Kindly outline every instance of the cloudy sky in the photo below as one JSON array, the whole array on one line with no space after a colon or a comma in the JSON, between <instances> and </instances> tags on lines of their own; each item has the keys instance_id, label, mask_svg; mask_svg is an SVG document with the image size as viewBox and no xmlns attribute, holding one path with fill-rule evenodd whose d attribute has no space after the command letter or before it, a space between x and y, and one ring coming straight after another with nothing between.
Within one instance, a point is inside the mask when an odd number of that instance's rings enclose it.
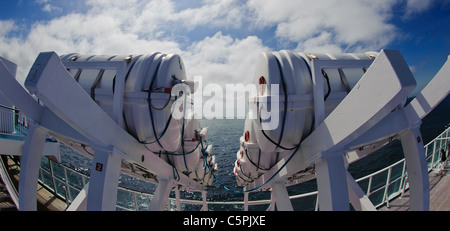
<instances>
[{"instance_id":1,"label":"cloudy sky","mask_svg":"<svg viewBox=\"0 0 450 231\"><path fill-rule=\"evenodd\" d=\"M168 0L141 1L137 0L17 0L2 0L0 11L0 55L19 64L18 79L23 82L31 65L40 51L54 50L59 54L71 53L110 54L139 54L159 51L165 53L177 53L183 58L189 77L201 75L207 82L228 83L249 83L255 68L255 62L260 52L286 49L298 52L354 52L377 51L383 48L400 49L421 87L438 71L450 53L450 0L326 0L321 1L307 0Z\"/></svg>"}]
</instances>

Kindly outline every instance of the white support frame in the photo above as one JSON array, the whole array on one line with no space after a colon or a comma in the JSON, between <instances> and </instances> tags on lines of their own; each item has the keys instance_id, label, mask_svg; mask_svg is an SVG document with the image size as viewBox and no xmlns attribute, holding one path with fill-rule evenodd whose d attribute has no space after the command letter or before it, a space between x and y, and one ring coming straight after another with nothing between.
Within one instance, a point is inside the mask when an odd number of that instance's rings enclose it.
<instances>
[{"instance_id":1,"label":"white support frame","mask_svg":"<svg viewBox=\"0 0 450 231\"><path fill-rule=\"evenodd\" d=\"M95 147L95 152L92 164L90 176L90 185L88 190L87 203L87 211L115 211L116 207L117 191L120 173L120 168L122 161L121 155L111 148Z\"/></svg>"},{"instance_id":2,"label":"white support frame","mask_svg":"<svg viewBox=\"0 0 450 231\"><path fill-rule=\"evenodd\" d=\"M38 125L31 123L28 131L21 161L19 181L19 210L24 211L37 211L37 186L39 173L40 163L42 155L44 149L44 145L46 137L46 131Z\"/></svg>"},{"instance_id":3,"label":"white support frame","mask_svg":"<svg viewBox=\"0 0 450 231\"><path fill-rule=\"evenodd\" d=\"M87 195L89 188L89 181L78 194L75 199L74 199L70 205L66 210L67 211L86 211L87 209Z\"/></svg>"},{"instance_id":4,"label":"white support frame","mask_svg":"<svg viewBox=\"0 0 450 231\"><path fill-rule=\"evenodd\" d=\"M148 210L151 211L162 211L166 207L169 197L171 191L174 186L173 180L169 178L158 178L159 182L149 206Z\"/></svg>"},{"instance_id":5,"label":"white support frame","mask_svg":"<svg viewBox=\"0 0 450 231\"><path fill-rule=\"evenodd\" d=\"M276 207L278 211L293 211L293 207L288 194L284 181L279 181L274 184L272 188L272 198L275 202Z\"/></svg>"},{"instance_id":6,"label":"white support frame","mask_svg":"<svg viewBox=\"0 0 450 231\"><path fill-rule=\"evenodd\" d=\"M324 82L324 78L322 74L322 69L331 69L354 68L359 68L364 67L368 68L372 64L373 60L323 60L313 59L311 62L313 88L314 108L315 121L314 128L318 127L325 119L325 107L323 86Z\"/></svg>"},{"instance_id":7,"label":"white support frame","mask_svg":"<svg viewBox=\"0 0 450 231\"><path fill-rule=\"evenodd\" d=\"M272 188L272 195L277 207L282 210L290 210L291 206L284 182L287 177L315 163L319 190L319 205L321 210L348 210L348 201L352 203L357 210L373 210L371 203L351 176L345 169L343 154L359 145L374 142L383 142L394 134L400 137L405 154L411 193L411 210L429 210L429 186L425 154L419 128L421 119L442 101L450 91L449 81L450 66L449 59L436 76L408 106L402 108L402 102L415 86L415 81L406 63L397 51L383 50L355 87L339 106L325 120L323 108L323 78L315 76L324 68L346 68L337 62L313 60L313 81L318 91L314 93L316 116L316 130L304 140L299 151L300 155L295 155L285 167L286 157L246 189L265 184L261 189ZM26 84L32 93L36 93L46 106L39 105L17 82L5 66L0 62L0 90L33 121L26 139L19 183L19 209L24 210L36 210L36 189L38 170L46 133L88 143L96 149L93 166L103 162L104 172L93 173L91 180L101 183L93 187L85 187L84 196L79 194L79 205L74 209L83 209L85 203L88 210L110 210L117 194L117 183L122 159L138 163L157 175L160 182L151 205L152 209L159 210L166 204L172 187L180 185L203 192L203 205L206 200L205 188L182 174L178 183L172 179L172 169L164 162L150 154L133 138L123 132L120 121L119 106L114 107L114 120L104 117L99 108L74 81L55 53L42 53L31 69ZM123 99L123 84L119 83L116 87L121 99L114 99L115 104ZM67 98L71 102L80 101L67 107L58 96ZM117 73L124 73L126 66L116 65ZM83 111L86 106L95 116L88 117ZM354 120L350 117L360 111L362 116ZM367 98L370 102L358 103L359 98ZM243 198L248 201L248 192ZM102 201L93 201L100 196ZM267 184L266 179L274 180ZM96 123L95 129L89 127ZM145 156L145 162L140 157Z\"/></svg>"},{"instance_id":8,"label":"white support frame","mask_svg":"<svg viewBox=\"0 0 450 231\"><path fill-rule=\"evenodd\" d=\"M408 176L408 180L410 189L410 210L415 211L425 211L429 210L430 202L430 190L428 173L426 156L422 137L421 137L419 123L418 125L407 130L401 137L401 141L405 156L405 160L407 168Z\"/></svg>"},{"instance_id":9,"label":"white support frame","mask_svg":"<svg viewBox=\"0 0 450 231\"><path fill-rule=\"evenodd\" d=\"M282 159L270 170L245 189L250 189L265 184L263 188L273 187L273 182L266 182L267 178L275 181L286 178L314 164L316 165L316 172L321 191L319 188L319 198L321 209L347 209L349 203L345 166L342 160L343 154L348 151L350 147L355 147L361 141L361 137L367 135L371 131L379 131L379 124L387 125L393 122L392 118L408 118L401 114L405 111L397 106L401 105L416 85L414 78L402 56L398 51L388 50L382 50L364 75L348 95L321 124L320 108L316 118L319 122L315 130L302 143L299 150L300 155L296 155L286 164L287 158ZM392 134L401 133L405 127L400 125L399 130L387 129L392 132L388 134L381 132L371 136L377 140L367 140L367 142L377 142L384 139L388 139ZM333 204L333 198L339 198L338 192L346 192L346 200L347 206ZM333 66L331 60L330 63L322 63L314 68L316 73L321 70L324 66L328 67ZM323 99L323 93L320 97L315 93L315 100L320 104ZM334 187L333 180L343 183L343 187ZM339 173L338 179L330 180L334 173ZM401 112L390 113L395 108ZM360 101L361 97L367 101ZM351 188L353 192L359 190ZM332 195L333 190L337 195ZM340 67L340 64L333 67ZM279 170L284 167L283 171Z\"/></svg>"},{"instance_id":10,"label":"white support frame","mask_svg":"<svg viewBox=\"0 0 450 231\"><path fill-rule=\"evenodd\" d=\"M66 68L73 69L71 68L78 69L87 69L110 70L116 70L116 75L114 88L113 105L113 118L121 127L124 124L122 112L123 112L124 95L125 85L125 81L127 69L127 63L124 59L123 61L87 61L67 62L63 62L63 64Z\"/></svg>"},{"instance_id":11,"label":"white support frame","mask_svg":"<svg viewBox=\"0 0 450 231\"><path fill-rule=\"evenodd\" d=\"M347 182L346 171L343 159L343 155L338 153L333 153L333 155L329 155L317 161L315 165L316 166L317 188L318 186L319 209L322 211L349 211L349 195L347 186Z\"/></svg>"},{"instance_id":12,"label":"white support frame","mask_svg":"<svg viewBox=\"0 0 450 231\"><path fill-rule=\"evenodd\" d=\"M358 211L376 211L375 207L368 197L363 191L355 180L348 171L346 171L347 179L347 184L350 202L355 210Z\"/></svg>"},{"instance_id":13,"label":"white support frame","mask_svg":"<svg viewBox=\"0 0 450 231\"><path fill-rule=\"evenodd\" d=\"M95 203L89 200L87 210L107 210L112 209L111 204L115 204L116 197L109 195L105 189L117 188L116 179L120 170L121 158L133 163L137 163L145 168L150 172L162 178L173 178L172 166L156 156L122 128L123 122L122 114L124 85L126 68L126 63L121 61L117 62L67 62L65 67L56 53L52 52L42 52L35 61L26 80L25 85L31 94L35 94L43 102L45 106L40 105L14 78L2 62L0 66L0 89L7 97L15 105L37 125L55 137L91 146L114 150L114 154L93 156L95 164L97 159L103 161L106 168L107 174L99 177L99 182L108 179L113 179L110 183L101 184L97 187L91 186L88 192L112 198L107 200ZM111 69L117 70L113 110L115 119L110 118L90 97L75 80L66 69L72 65L83 65L90 68ZM189 178L185 174L180 174L177 183L191 190L204 191L205 187ZM22 206L27 209L33 209L34 207ZM20 174L24 177L31 174ZM95 197L89 194L88 198ZM31 144L27 141L26 146Z\"/></svg>"}]
</instances>

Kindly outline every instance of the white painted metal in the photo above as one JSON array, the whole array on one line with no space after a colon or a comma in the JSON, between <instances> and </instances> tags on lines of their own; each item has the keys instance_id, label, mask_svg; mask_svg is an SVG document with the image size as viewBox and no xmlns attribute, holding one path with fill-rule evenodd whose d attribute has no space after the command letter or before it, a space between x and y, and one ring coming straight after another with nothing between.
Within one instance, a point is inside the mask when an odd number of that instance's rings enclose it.
<instances>
[{"instance_id":1,"label":"white painted metal","mask_svg":"<svg viewBox=\"0 0 450 231\"><path fill-rule=\"evenodd\" d=\"M419 125L407 130L406 131L401 138L401 141L405 156L405 160L407 168L409 185L410 185L410 194L411 200L410 205L410 209L414 211L420 211L429 210L430 192L428 173L427 168L427 164L424 147L419 129Z\"/></svg>"},{"instance_id":2,"label":"white painted metal","mask_svg":"<svg viewBox=\"0 0 450 231\"><path fill-rule=\"evenodd\" d=\"M45 103L45 105L57 114L68 124L83 135L96 144L107 147L114 147L122 153L126 154L124 158L145 167L151 172L163 177L173 177L173 168L147 149L144 144L139 143L135 138L130 135L124 130L105 113L76 82L61 63L57 55L53 53L49 54L42 53L42 57L38 57L37 62L33 65L40 65L45 71L40 75L39 80L33 75L27 78L26 85L34 93ZM199 189L203 187L189 179L184 175L180 174L180 184ZM43 59L43 63L38 62Z\"/></svg>"},{"instance_id":3,"label":"white painted metal","mask_svg":"<svg viewBox=\"0 0 450 231\"><path fill-rule=\"evenodd\" d=\"M319 209L322 211L332 211L330 210L344 211L349 210L349 200L347 184L346 170L344 165L343 158L342 154L337 153L334 155L329 155L317 161L315 165L316 167L316 172L319 202Z\"/></svg>"},{"instance_id":4,"label":"white painted metal","mask_svg":"<svg viewBox=\"0 0 450 231\"><path fill-rule=\"evenodd\" d=\"M202 206L201 211L208 211L207 196L207 191L202 191Z\"/></svg>"},{"instance_id":5,"label":"white painted metal","mask_svg":"<svg viewBox=\"0 0 450 231\"><path fill-rule=\"evenodd\" d=\"M354 154L350 155L352 162L372 152L390 141L394 137L404 135L403 131L417 122L411 119L408 120L402 106L408 95L415 86L415 81L406 64L398 51L383 50L378 56L361 79L345 99L334 110L302 143L297 154L289 158L284 158L261 177L246 187L247 190L258 187L273 187L269 180L286 179L296 172L306 168L311 164L315 164L318 181L326 179L328 166L322 162L337 153L342 158L343 153L352 150ZM332 197L339 196L338 191L347 191L343 187L335 189L336 195L329 194L332 183L328 183L321 187L327 194L328 199L319 196L319 200L326 204L327 208L333 209ZM432 108L449 93L447 87L441 87L439 96ZM443 84L443 74L437 74L441 76L429 84L436 87ZM373 143L377 144L364 151L355 151L356 148ZM422 169L426 169L426 165L422 161L414 167ZM341 174L340 181L344 182L347 174ZM343 162L341 167L335 167L335 169L343 169ZM343 204L335 208L345 208ZM426 185L425 179L420 185ZM397 125L394 121L401 121ZM424 205L420 209L427 209ZM357 187L353 191L359 191ZM427 196L422 193L420 195Z\"/></svg>"},{"instance_id":6,"label":"white painted metal","mask_svg":"<svg viewBox=\"0 0 450 231\"><path fill-rule=\"evenodd\" d=\"M368 180L367 188L364 190L367 192L364 198L360 198L362 207L370 208L371 202L367 201L368 205L364 205L364 199L380 191L380 190L388 194L382 195L385 200L373 205L378 208L386 204L386 201L391 200L399 196L401 196L404 191L409 189L409 185L407 182L407 175L405 163L405 158L376 172L360 178L355 181L358 184ZM434 158L441 148L435 144L443 140L446 141L450 141L450 128L448 128L434 139L425 145L425 149L429 149L427 159L428 163L428 172L432 171L440 162ZM275 203L275 200L248 200L248 195L251 193L244 193L244 201L207 201L208 205L244 205L244 211L247 211L249 206L260 205ZM384 184L377 188L373 188L371 183L373 178L381 178L387 174L385 173L400 166L403 166L401 174L394 178L392 176L390 182L385 181ZM128 192L133 194L134 206L134 211L138 211L138 202L136 201L137 195L143 198L151 198L154 196L149 193L145 193L119 187L119 190ZM181 206L183 204L200 205L204 202L201 200L189 200L180 198L176 198L177 193L175 189L175 198L169 198L169 200L174 201ZM301 194L288 196L292 200L300 200L307 197L317 196L318 191ZM86 178L81 180L82 182L87 181L87 177L70 169L66 166L60 165L61 168L76 174L80 174L80 178ZM78 207L75 206L83 191L86 191L87 183L78 196L74 199L69 208ZM401 183L393 190L386 190L387 187L391 188L399 182ZM130 210L130 208L125 208L121 206L117 205L118 208L125 210ZM62 182L68 188L72 187L66 182ZM84 204L84 210L80 205L79 211L87 210ZM353 207L357 209L357 207L350 197ZM347 174L347 183L351 182L349 179L350 174ZM353 196L351 191L349 188L349 197ZM58 178L52 175L53 179L58 180ZM272 210L270 209L275 206L269 206L268 210ZM362 191L360 195L364 195ZM315 210L319 210L317 206ZM69 209L66 210L73 211Z\"/></svg>"},{"instance_id":7,"label":"white painted metal","mask_svg":"<svg viewBox=\"0 0 450 231\"><path fill-rule=\"evenodd\" d=\"M39 172L40 162L42 154L44 148L44 144L46 137L46 131L38 125L31 124L27 136L23 153L21 160L21 168L19 180L19 210L24 211L35 211L37 208L37 185Z\"/></svg>"},{"instance_id":8,"label":"white painted metal","mask_svg":"<svg viewBox=\"0 0 450 231\"><path fill-rule=\"evenodd\" d=\"M358 83L349 94L324 121L321 125L314 130L301 144L297 155L293 156L289 163L287 163L283 171L274 176L273 180L281 178L286 178L299 171L303 170L312 164L317 160L327 156L325 150L341 150L343 154L347 145L375 125L392 111L396 106L401 104L414 87L415 82L410 71L406 72L399 72L397 65L391 66L389 59L398 59L400 54L389 51L384 53L383 50ZM285 164L288 158L284 158L262 177L247 187L249 189L261 185L274 174ZM400 69L404 70L405 62L398 64L403 66ZM380 94L383 90L385 94ZM368 99L363 101L360 99Z\"/></svg>"},{"instance_id":9,"label":"white painted metal","mask_svg":"<svg viewBox=\"0 0 450 231\"><path fill-rule=\"evenodd\" d=\"M39 125L47 129L53 133L57 133L65 137L69 137L74 140L84 143L88 143L88 140L63 121L45 106L40 105L16 80L6 67L0 63L0 73L1 79L0 90L9 101L13 102L16 107L30 120Z\"/></svg>"},{"instance_id":10,"label":"white painted metal","mask_svg":"<svg viewBox=\"0 0 450 231\"><path fill-rule=\"evenodd\" d=\"M421 119L422 119L438 105L450 92L450 85L448 84L450 77L450 56L448 56L448 59L435 76L427 85L410 103L405 109L405 113L408 118L409 124L414 124Z\"/></svg>"},{"instance_id":11,"label":"white painted metal","mask_svg":"<svg viewBox=\"0 0 450 231\"><path fill-rule=\"evenodd\" d=\"M346 171L347 179L347 184L349 195L349 199L353 207L356 211L376 211L376 209L372 202L370 201L368 197L362 190L359 185L354 179L348 171Z\"/></svg>"},{"instance_id":12,"label":"white painted metal","mask_svg":"<svg viewBox=\"0 0 450 231\"><path fill-rule=\"evenodd\" d=\"M87 205L87 211L114 211L116 203L118 182L119 182L120 168L122 161L121 155L118 154L117 151L110 148L95 147L95 153L91 169L90 185L88 190Z\"/></svg>"},{"instance_id":13,"label":"white painted metal","mask_svg":"<svg viewBox=\"0 0 450 231\"><path fill-rule=\"evenodd\" d=\"M155 193L152 199L148 209L150 211L160 211L164 210L164 209L167 204L169 197L171 191L173 187L173 183L171 179L169 178L158 178L159 183L155 191Z\"/></svg>"},{"instance_id":14,"label":"white painted metal","mask_svg":"<svg viewBox=\"0 0 450 231\"><path fill-rule=\"evenodd\" d=\"M312 129L322 122L344 98L350 89L355 86L358 81L373 61L365 54L350 54L338 55L322 54L314 55L298 54L286 51L263 53L256 64L256 70L252 82L259 85L258 96L250 96L250 102L256 102L258 110L258 118L253 119L248 115L244 128L244 133L249 134L249 141L244 140L244 136L240 140L241 148L238 152L237 161L241 165L236 167L235 175L239 185L245 185L263 174L280 160L289 157L297 144L311 133ZM267 130L264 125L265 121L261 108L270 108L270 123L275 123L278 127ZM330 90L326 95L324 89ZM328 82L324 80L326 74ZM267 137L272 138L271 142Z\"/></svg>"},{"instance_id":15,"label":"white painted metal","mask_svg":"<svg viewBox=\"0 0 450 231\"><path fill-rule=\"evenodd\" d=\"M272 197L274 201L275 199L276 206L278 211L293 211L293 208L284 182L280 180L280 182L275 183L272 188Z\"/></svg>"},{"instance_id":16,"label":"white painted metal","mask_svg":"<svg viewBox=\"0 0 450 231\"><path fill-rule=\"evenodd\" d=\"M318 182L320 210L348 210L349 200L357 210L372 210L373 206L355 181L345 169L346 164L361 158L387 143L394 138L400 138L405 154L412 201L410 210L427 210L429 206L429 196L426 157L419 129L421 119L449 94L450 88L448 84L450 65L448 61L436 76L418 96L407 106L403 107L406 98L415 86L414 78L399 52L390 50L383 50L358 82L349 81L345 84L354 87L347 96L332 112L316 108L315 130L303 140L296 154L292 155L296 150L288 151L276 165L257 174L258 179L247 185L246 189L258 188L263 189L272 188L273 198L280 210L291 210L291 206L284 182L294 175L314 165ZM177 182L173 181L175 170L158 158L124 130L120 121L122 106L113 106L111 117L89 97L85 90L78 85L54 53L42 53L35 62L26 81L27 87L43 101L45 106L37 104L16 81L10 71L2 61L0 66L1 92L16 105L21 105L34 121L27 137L23 157L25 170L21 171L19 202L20 210L34 210L36 205L29 198L36 199L36 192L24 190L36 185L38 160L42 154L46 134L68 137L78 141L83 141L96 149L93 165L102 164L102 171L94 172L91 180L101 183L88 189L87 210L112 210L117 194L117 182L122 160L138 164L157 176L160 183L150 206L150 210L161 210L167 202L171 188L180 185L196 190L202 191L202 209L207 209L206 192L202 186L181 174ZM288 52L276 54L284 76L291 76L287 82L290 86L287 92L294 91L291 87L292 76L298 71L298 66L289 62L292 57ZM337 73L342 73L343 62L317 60L313 57L309 62L313 67L312 82L320 70L338 67ZM125 95L126 82L124 77L113 89L121 95ZM170 72L173 62L162 64L162 73ZM112 105L125 103L124 97L114 97ZM389 201L387 190L391 180L388 176L383 201ZM317 94L312 98L321 106L323 90L321 95ZM333 94L331 101L340 103L339 94ZM80 205L73 207L79 209L87 197L80 195ZM124 66L116 68L118 74L125 75ZM251 135L252 142L243 145L248 151L255 138ZM235 169L241 172L243 168L236 162ZM292 110L301 110L305 104L301 107L291 106ZM88 116L82 110L88 110L93 113ZM55 127L55 124L63 125L63 129ZM335 86L336 82L330 80L330 85ZM32 154L30 150L37 151L38 155ZM100 202L90 198L101 198ZM50 119L55 119L56 123L51 122Z\"/></svg>"},{"instance_id":17,"label":"white painted metal","mask_svg":"<svg viewBox=\"0 0 450 231\"><path fill-rule=\"evenodd\" d=\"M87 198L89 187L89 181L84 187L78 194L76 197L68 207L66 210L67 211L86 211L87 209ZM68 185L65 187L67 187ZM67 198L66 199L67 201Z\"/></svg>"},{"instance_id":18,"label":"white painted metal","mask_svg":"<svg viewBox=\"0 0 450 231\"><path fill-rule=\"evenodd\" d=\"M181 211L180 195L180 191L178 187L175 187L175 193L176 205L176 209L177 211Z\"/></svg>"},{"instance_id":19,"label":"white painted metal","mask_svg":"<svg viewBox=\"0 0 450 231\"><path fill-rule=\"evenodd\" d=\"M3 86L1 90L10 98L12 97L14 104L19 106L35 123L48 128L50 133L70 143L75 142L81 142L82 149L86 150L86 146L112 148L126 160L144 167L148 171L158 176L176 178L181 185L198 190L204 188L200 184L189 179L159 158L143 144L140 143L121 128L124 124L122 114L125 95L130 94L125 92L125 81L127 77L136 82L136 76L140 78L140 82L145 80L145 75L136 74L132 71L127 75L125 61L101 62L95 57L93 62L64 62L68 66L63 66L58 56L54 53L48 52L39 55L30 72L25 84L31 93L36 95L43 102L45 106L39 104L18 84L2 62L1 69ZM106 78L98 83L100 87L107 88L113 86L115 95L111 94L112 114L110 118L89 96L75 81L66 69L76 67L80 68L79 64L95 69L108 77L114 76L115 80L111 82ZM114 200L107 199L103 201L95 199L88 202L88 210L105 210L114 209L115 200L114 191L108 189L117 188L115 177L120 170L120 159L109 157L105 160L105 168L112 160L114 168L106 168L106 175L98 176L101 182L108 178L115 179L104 183L99 183L97 187L90 187L90 197L95 197L93 193L102 198L112 193ZM173 69L184 70L179 56L170 56L165 59L161 59L161 67L159 71L165 76L172 73ZM195 138L191 130L198 128L193 123L194 119L188 119L187 126L190 130L186 130L185 134L190 134L189 140ZM167 80L156 74L155 87L165 87ZM89 70L83 70L79 81L86 83L89 79ZM173 135L179 135L180 131L165 137L173 136L167 141L174 142ZM196 151L198 161L200 147ZM169 80L172 81L174 75L169 75ZM107 158L94 155L94 159L99 158ZM178 77L185 77L176 71ZM209 177L206 183L212 183ZM147 66L140 66L143 71ZM204 133L201 143L205 141ZM193 147L187 145L190 151ZM209 147L209 157L212 151ZM145 130L145 125L140 128ZM108 70L114 70L114 74ZM177 148L170 151L178 150L178 144Z\"/></svg>"},{"instance_id":20,"label":"white painted metal","mask_svg":"<svg viewBox=\"0 0 450 231\"><path fill-rule=\"evenodd\" d=\"M0 153L6 153L13 156L22 156L25 143L25 140L19 139L0 139ZM60 161L60 154L59 145L61 145L57 142L45 142L44 144L43 155L46 156L51 156L55 158L56 160Z\"/></svg>"}]
</instances>

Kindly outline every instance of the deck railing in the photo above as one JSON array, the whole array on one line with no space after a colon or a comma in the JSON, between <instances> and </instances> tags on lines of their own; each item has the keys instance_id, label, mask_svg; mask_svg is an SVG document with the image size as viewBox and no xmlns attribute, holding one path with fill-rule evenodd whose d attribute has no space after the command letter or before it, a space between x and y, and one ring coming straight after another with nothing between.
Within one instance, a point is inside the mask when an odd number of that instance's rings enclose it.
<instances>
[{"instance_id":1,"label":"deck railing","mask_svg":"<svg viewBox=\"0 0 450 231\"><path fill-rule=\"evenodd\" d=\"M0 106L0 134L13 135L22 136L26 135L28 128L28 122L26 118L22 115L18 109L13 108L1 105Z\"/></svg>"},{"instance_id":2,"label":"deck railing","mask_svg":"<svg viewBox=\"0 0 450 231\"><path fill-rule=\"evenodd\" d=\"M378 171L363 177L356 180L372 202L376 208L385 205L389 206L389 201L398 196L402 196L409 187L405 161L403 159ZM89 180L88 176L70 168L52 161L44 157L41 162L41 166L39 176L39 181L50 190L70 204L79 192ZM209 205L221 205L236 209L248 210L249 206L262 205L267 205L267 210L274 210L274 205L271 199L261 200L251 200L245 199L241 201L207 201L206 199L183 199L176 196L169 199L167 210L177 210L181 209L183 205L189 205L202 210L208 210ZM4 135L25 136L28 129L28 120L16 109L0 105L0 135ZM131 210L133 211L146 210L153 196L152 194L119 187L118 193L117 208L120 210ZM425 146L425 150L427 157L427 163L429 172L436 168L440 161L440 150L443 149L448 152L450 140L450 128L448 128ZM299 200L306 198L315 200L314 205L309 209L314 210L318 210L317 196L318 192L314 191L312 192L289 196L291 200ZM205 194L201 195L204 198Z\"/></svg>"},{"instance_id":3,"label":"deck railing","mask_svg":"<svg viewBox=\"0 0 450 231\"><path fill-rule=\"evenodd\" d=\"M356 180L360 186L372 202L376 208L386 205L389 206L389 202L393 199L404 194L409 187L405 161L403 159L378 171L363 177ZM39 181L56 194L63 199L66 199L68 206L89 180L88 176L79 172L45 158L42 158L41 167L39 177ZM262 205L267 205L267 210L274 210L274 205L271 199L261 200L221 201L209 201L202 199L184 199L176 196L170 198L166 210L179 210L189 206L189 209L208 210L208 207L215 205L222 205L233 210L248 210L249 206ZM148 210L147 209L153 196L152 194L119 187L118 191L117 210L136 211ZM438 166L440 159L440 149L447 151L450 138L450 128L448 128L425 146L427 157L428 168L429 172ZM315 200L314 206L309 209L314 210L318 210L317 196L318 192L314 191L312 192L289 196L291 200L299 200L313 197Z\"/></svg>"}]
</instances>

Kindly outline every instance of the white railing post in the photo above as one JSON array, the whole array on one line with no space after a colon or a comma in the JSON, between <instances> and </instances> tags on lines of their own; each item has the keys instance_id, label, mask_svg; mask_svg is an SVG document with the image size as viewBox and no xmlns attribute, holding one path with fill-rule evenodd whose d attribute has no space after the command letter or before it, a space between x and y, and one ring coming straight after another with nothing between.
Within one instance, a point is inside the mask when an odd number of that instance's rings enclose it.
<instances>
[{"instance_id":1,"label":"white railing post","mask_svg":"<svg viewBox=\"0 0 450 231\"><path fill-rule=\"evenodd\" d=\"M181 211L180 195L180 193L179 186L177 186L175 187L175 191L176 207L177 211Z\"/></svg>"},{"instance_id":2,"label":"white railing post","mask_svg":"<svg viewBox=\"0 0 450 231\"><path fill-rule=\"evenodd\" d=\"M202 191L202 206L201 211L208 211L208 206L206 198L207 194L207 192L206 191Z\"/></svg>"},{"instance_id":3,"label":"white railing post","mask_svg":"<svg viewBox=\"0 0 450 231\"><path fill-rule=\"evenodd\" d=\"M405 186L406 184L406 164L404 160L403 163L403 167L401 177L400 183L400 187L399 190L401 190L401 197L403 197L405 190L404 184Z\"/></svg>"},{"instance_id":4,"label":"white railing post","mask_svg":"<svg viewBox=\"0 0 450 231\"><path fill-rule=\"evenodd\" d=\"M248 202L249 192L245 192L244 195L244 211L248 211Z\"/></svg>"},{"instance_id":5,"label":"white railing post","mask_svg":"<svg viewBox=\"0 0 450 231\"><path fill-rule=\"evenodd\" d=\"M433 139L433 147L432 156L432 160L430 166L431 169L435 168L434 167L435 152L436 150L436 143Z\"/></svg>"},{"instance_id":6,"label":"white railing post","mask_svg":"<svg viewBox=\"0 0 450 231\"><path fill-rule=\"evenodd\" d=\"M388 170L387 180L386 181L384 193L383 197L383 201L385 201L388 208L389 206L389 198L388 191L390 183L391 174L392 170L392 168L391 166Z\"/></svg>"},{"instance_id":7,"label":"white railing post","mask_svg":"<svg viewBox=\"0 0 450 231\"><path fill-rule=\"evenodd\" d=\"M160 211L164 210L164 208L168 201L171 190L173 186L173 184L172 179L166 178L158 178L159 183L155 191L155 193L150 203L148 210L151 211Z\"/></svg>"},{"instance_id":8,"label":"white railing post","mask_svg":"<svg viewBox=\"0 0 450 231\"><path fill-rule=\"evenodd\" d=\"M135 211L138 211L137 195L137 193L133 191L132 194L133 192L132 196L133 194L133 199Z\"/></svg>"}]
</instances>

